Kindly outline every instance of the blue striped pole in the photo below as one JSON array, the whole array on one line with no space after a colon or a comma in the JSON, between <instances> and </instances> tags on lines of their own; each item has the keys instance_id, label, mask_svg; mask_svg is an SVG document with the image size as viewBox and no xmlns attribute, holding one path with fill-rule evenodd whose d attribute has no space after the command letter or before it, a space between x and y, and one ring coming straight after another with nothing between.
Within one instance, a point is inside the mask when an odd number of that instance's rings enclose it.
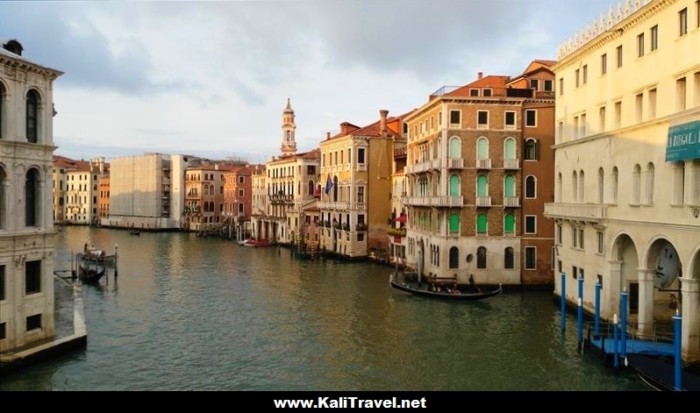
<instances>
[{"instance_id":1,"label":"blue striped pole","mask_svg":"<svg viewBox=\"0 0 700 413\"><path fill-rule=\"evenodd\" d=\"M614 313L613 322L613 327L612 325L613 331L613 361L614 367L616 370L619 366L618 347L617 327L618 323L618 315Z\"/></svg>"},{"instance_id":2,"label":"blue striped pole","mask_svg":"<svg viewBox=\"0 0 700 413\"><path fill-rule=\"evenodd\" d=\"M681 391L682 389L681 359L681 340L682 322L682 318L680 314L677 309L675 316L673 316L674 326L674 386L676 391Z\"/></svg>"},{"instance_id":3,"label":"blue striped pole","mask_svg":"<svg viewBox=\"0 0 700 413\"><path fill-rule=\"evenodd\" d=\"M577 305L578 303L577 314L577 323L578 341L579 351L582 347L583 339L583 292L584 279L581 275L578 278L578 300Z\"/></svg>"},{"instance_id":4,"label":"blue striped pole","mask_svg":"<svg viewBox=\"0 0 700 413\"><path fill-rule=\"evenodd\" d=\"M627 322L627 313L628 293L625 288L621 294L620 308L621 314L621 356L623 360L626 358L626 344Z\"/></svg>"},{"instance_id":5,"label":"blue striped pole","mask_svg":"<svg viewBox=\"0 0 700 413\"><path fill-rule=\"evenodd\" d=\"M598 279L595 285L595 310L594 333L594 337L598 338L600 335L600 297L601 293L602 285Z\"/></svg>"},{"instance_id":6,"label":"blue striped pole","mask_svg":"<svg viewBox=\"0 0 700 413\"><path fill-rule=\"evenodd\" d=\"M561 331L564 332L565 330L565 326L566 322L565 318L566 312L566 276L564 271L561 274L561 292L560 290L561 296L561 321L560 323L561 327Z\"/></svg>"}]
</instances>

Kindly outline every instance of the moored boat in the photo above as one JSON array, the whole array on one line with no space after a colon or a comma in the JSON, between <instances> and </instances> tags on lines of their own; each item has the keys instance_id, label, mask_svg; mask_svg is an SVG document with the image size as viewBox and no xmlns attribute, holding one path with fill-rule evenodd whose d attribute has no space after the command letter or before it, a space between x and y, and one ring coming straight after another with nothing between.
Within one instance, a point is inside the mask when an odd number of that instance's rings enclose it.
<instances>
[{"instance_id":1,"label":"moored boat","mask_svg":"<svg viewBox=\"0 0 700 413\"><path fill-rule=\"evenodd\" d=\"M101 278L105 275L106 271L106 267L99 265L79 265L79 278L85 283L98 283Z\"/></svg>"},{"instance_id":2,"label":"moored boat","mask_svg":"<svg viewBox=\"0 0 700 413\"><path fill-rule=\"evenodd\" d=\"M485 299L502 293L502 287L501 283L496 289L486 291L482 291L479 287L473 286L464 287L460 286L439 286L431 285L427 280L419 281L418 274L410 272L395 272L390 275L390 285L394 288L401 291L433 298L461 301L471 301Z\"/></svg>"},{"instance_id":3,"label":"moored boat","mask_svg":"<svg viewBox=\"0 0 700 413\"><path fill-rule=\"evenodd\" d=\"M266 240L262 240L248 239L243 244L243 246L250 247L269 247L273 245L270 242Z\"/></svg>"},{"instance_id":4,"label":"moored boat","mask_svg":"<svg viewBox=\"0 0 700 413\"><path fill-rule=\"evenodd\" d=\"M116 260L116 254L109 255L108 256L104 250L87 249L83 252L78 254L78 257L81 261L93 263L108 264L113 264Z\"/></svg>"}]
</instances>

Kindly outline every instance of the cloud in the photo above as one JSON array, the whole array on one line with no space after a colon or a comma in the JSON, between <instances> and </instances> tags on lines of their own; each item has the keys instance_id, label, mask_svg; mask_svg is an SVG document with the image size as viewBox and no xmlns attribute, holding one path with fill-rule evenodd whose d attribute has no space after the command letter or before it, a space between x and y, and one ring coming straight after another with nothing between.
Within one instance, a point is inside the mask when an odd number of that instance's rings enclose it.
<instances>
[{"instance_id":1,"label":"cloud","mask_svg":"<svg viewBox=\"0 0 700 413\"><path fill-rule=\"evenodd\" d=\"M15 38L23 44L25 51L22 55L29 59L65 72L61 81L68 85L79 87L91 87L117 90L123 93L148 93L168 86L155 84L148 78L152 66L148 51L136 43L118 53L111 50L107 39L85 15L79 3L39 2L7 2L3 4L3 20L0 35L4 38Z\"/></svg>"}]
</instances>

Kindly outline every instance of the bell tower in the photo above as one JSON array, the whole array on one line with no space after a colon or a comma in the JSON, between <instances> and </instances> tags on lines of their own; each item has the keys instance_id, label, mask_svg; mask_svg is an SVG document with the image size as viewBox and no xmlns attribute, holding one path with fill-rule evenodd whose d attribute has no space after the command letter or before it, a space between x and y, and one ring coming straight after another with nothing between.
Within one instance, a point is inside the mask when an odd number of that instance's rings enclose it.
<instances>
[{"instance_id":1,"label":"bell tower","mask_svg":"<svg viewBox=\"0 0 700 413\"><path fill-rule=\"evenodd\" d=\"M296 153L297 147L296 149L295 132L296 126L294 122L295 115L290 103L290 99L288 97L287 105L283 112L282 121L282 135L281 150L283 155L291 155Z\"/></svg>"}]
</instances>

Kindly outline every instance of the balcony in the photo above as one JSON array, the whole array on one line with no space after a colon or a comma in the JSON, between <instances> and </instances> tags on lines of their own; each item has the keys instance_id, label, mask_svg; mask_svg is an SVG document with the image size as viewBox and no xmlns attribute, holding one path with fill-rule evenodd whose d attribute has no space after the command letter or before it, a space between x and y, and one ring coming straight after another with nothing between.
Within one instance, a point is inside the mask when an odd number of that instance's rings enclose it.
<instances>
[{"instance_id":1,"label":"balcony","mask_svg":"<svg viewBox=\"0 0 700 413\"><path fill-rule=\"evenodd\" d=\"M387 231L387 235L394 236L405 237L407 232L406 228L398 228L390 227Z\"/></svg>"},{"instance_id":2,"label":"balcony","mask_svg":"<svg viewBox=\"0 0 700 413\"><path fill-rule=\"evenodd\" d=\"M549 218L558 219L556 218L563 219L581 221L598 222L607 218L607 204L592 204L546 203L545 208L544 215Z\"/></svg>"},{"instance_id":3,"label":"balcony","mask_svg":"<svg viewBox=\"0 0 700 413\"><path fill-rule=\"evenodd\" d=\"M477 159L476 162L476 168L479 169L491 169L491 159Z\"/></svg>"},{"instance_id":4,"label":"balcony","mask_svg":"<svg viewBox=\"0 0 700 413\"><path fill-rule=\"evenodd\" d=\"M437 196L435 197L431 197L431 205L441 207L463 207L463 196Z\"/></svg>"},{"instance_id":5,"label":"balcony","mask_svg":"<svg viewBox=\"0 0 700 413\"><path fill-rule=\"evenodd\" d=\"M441 161L441 159L433 159L431 162L431 169L438 170L440 170L442 166Z\"/></svg>"},{"instance_id":6,"label":"balcony","mask_svg":"<svg viewBox=\"0 0 700 413\"><path fill-rule=\"evenodd\" d=\"M514 170L520 169L519 166L519 160L517 159L504 159L504 169L512 169L510 170L516 169Z\"/></svg>"},{"instance_id":7,"label":"balcony","mask_svg":"<svg viewBox=\"0 0 700 413\"><path fill-rule=\"evenodd\" d=\"M407 165L406 168L406 173L409 174L413 174L420 173L428 171L432 169L432 161L428 160L429 161L420 162L413 165Z\"/></svg>"},{"instance_id":8,"label":"balcony","mask_svg":"<svg viewBox=\"0 0 700 413\"><path fill-rule=\"evenodd\" d=\"M517 197L504 197L503 200L503 206L506 207L519 207L520 205L520 199Z\"/></svg>"},{"instance_id":9,"label":"balcony","mask_svg":"<svg viewBox=\"0 0 700 413\"><path fill-rule=\"evenodd\" d=\"M404 205L423 206L431 206L431 197L429 196L413 196L411 197L407 197L403 198L403 201Z\"/></svg>"},{"instance_id":10,"label":"balcony","mask_svg":"<svg viewBox=\"0 0 700 413\"><path fill-rule=\"evenodd\" d=\"M477 197L476 200L476 206L479 207L490 207L491 205L491 197L489 196L483 196L481 197Z\"/></svg>"},{"instance_id":11,"label":"balcony","mask_svg":"<svg viewBox=\"0 0 700 413\"><path fill-rule=\"evenodd\" d=\"M448 160L448 165L449 169L463 169L464 167L464 160L462 159L457 159L451 158L449 159Z\"/></svg>"},{"instance_id":12,"label":"balcony","mask_svg":"<svg viewBox=\"0 0 700 413\"><path fill-rule=\"evenodd\" d=\"M363 211L367 209L367 206L365 202L357 202L353 204L353 209L356 210Z\"/></svg>"},{"instance_id":13,"label":"balcony","mask_svg":"<svg viewBox=\"0 0 700 413\"><path fill-rule=\"evenodd\" d=\"M348 203L346 202L331 202L325 201L327 202L318 202L318 208L322 210L347 210L348 208Z\"/></svg>"},{"instance_id":14,"label":"balcony","mask_svg":"<svg viewBox=\"0 0 700 413\"><path fill-rule=\"evenodd\" d=\"M358 223L356 226L356 231L360 232L362 231L366 231L367 229L367 225L363 223Z\"/></svg>"}]
</instances>

